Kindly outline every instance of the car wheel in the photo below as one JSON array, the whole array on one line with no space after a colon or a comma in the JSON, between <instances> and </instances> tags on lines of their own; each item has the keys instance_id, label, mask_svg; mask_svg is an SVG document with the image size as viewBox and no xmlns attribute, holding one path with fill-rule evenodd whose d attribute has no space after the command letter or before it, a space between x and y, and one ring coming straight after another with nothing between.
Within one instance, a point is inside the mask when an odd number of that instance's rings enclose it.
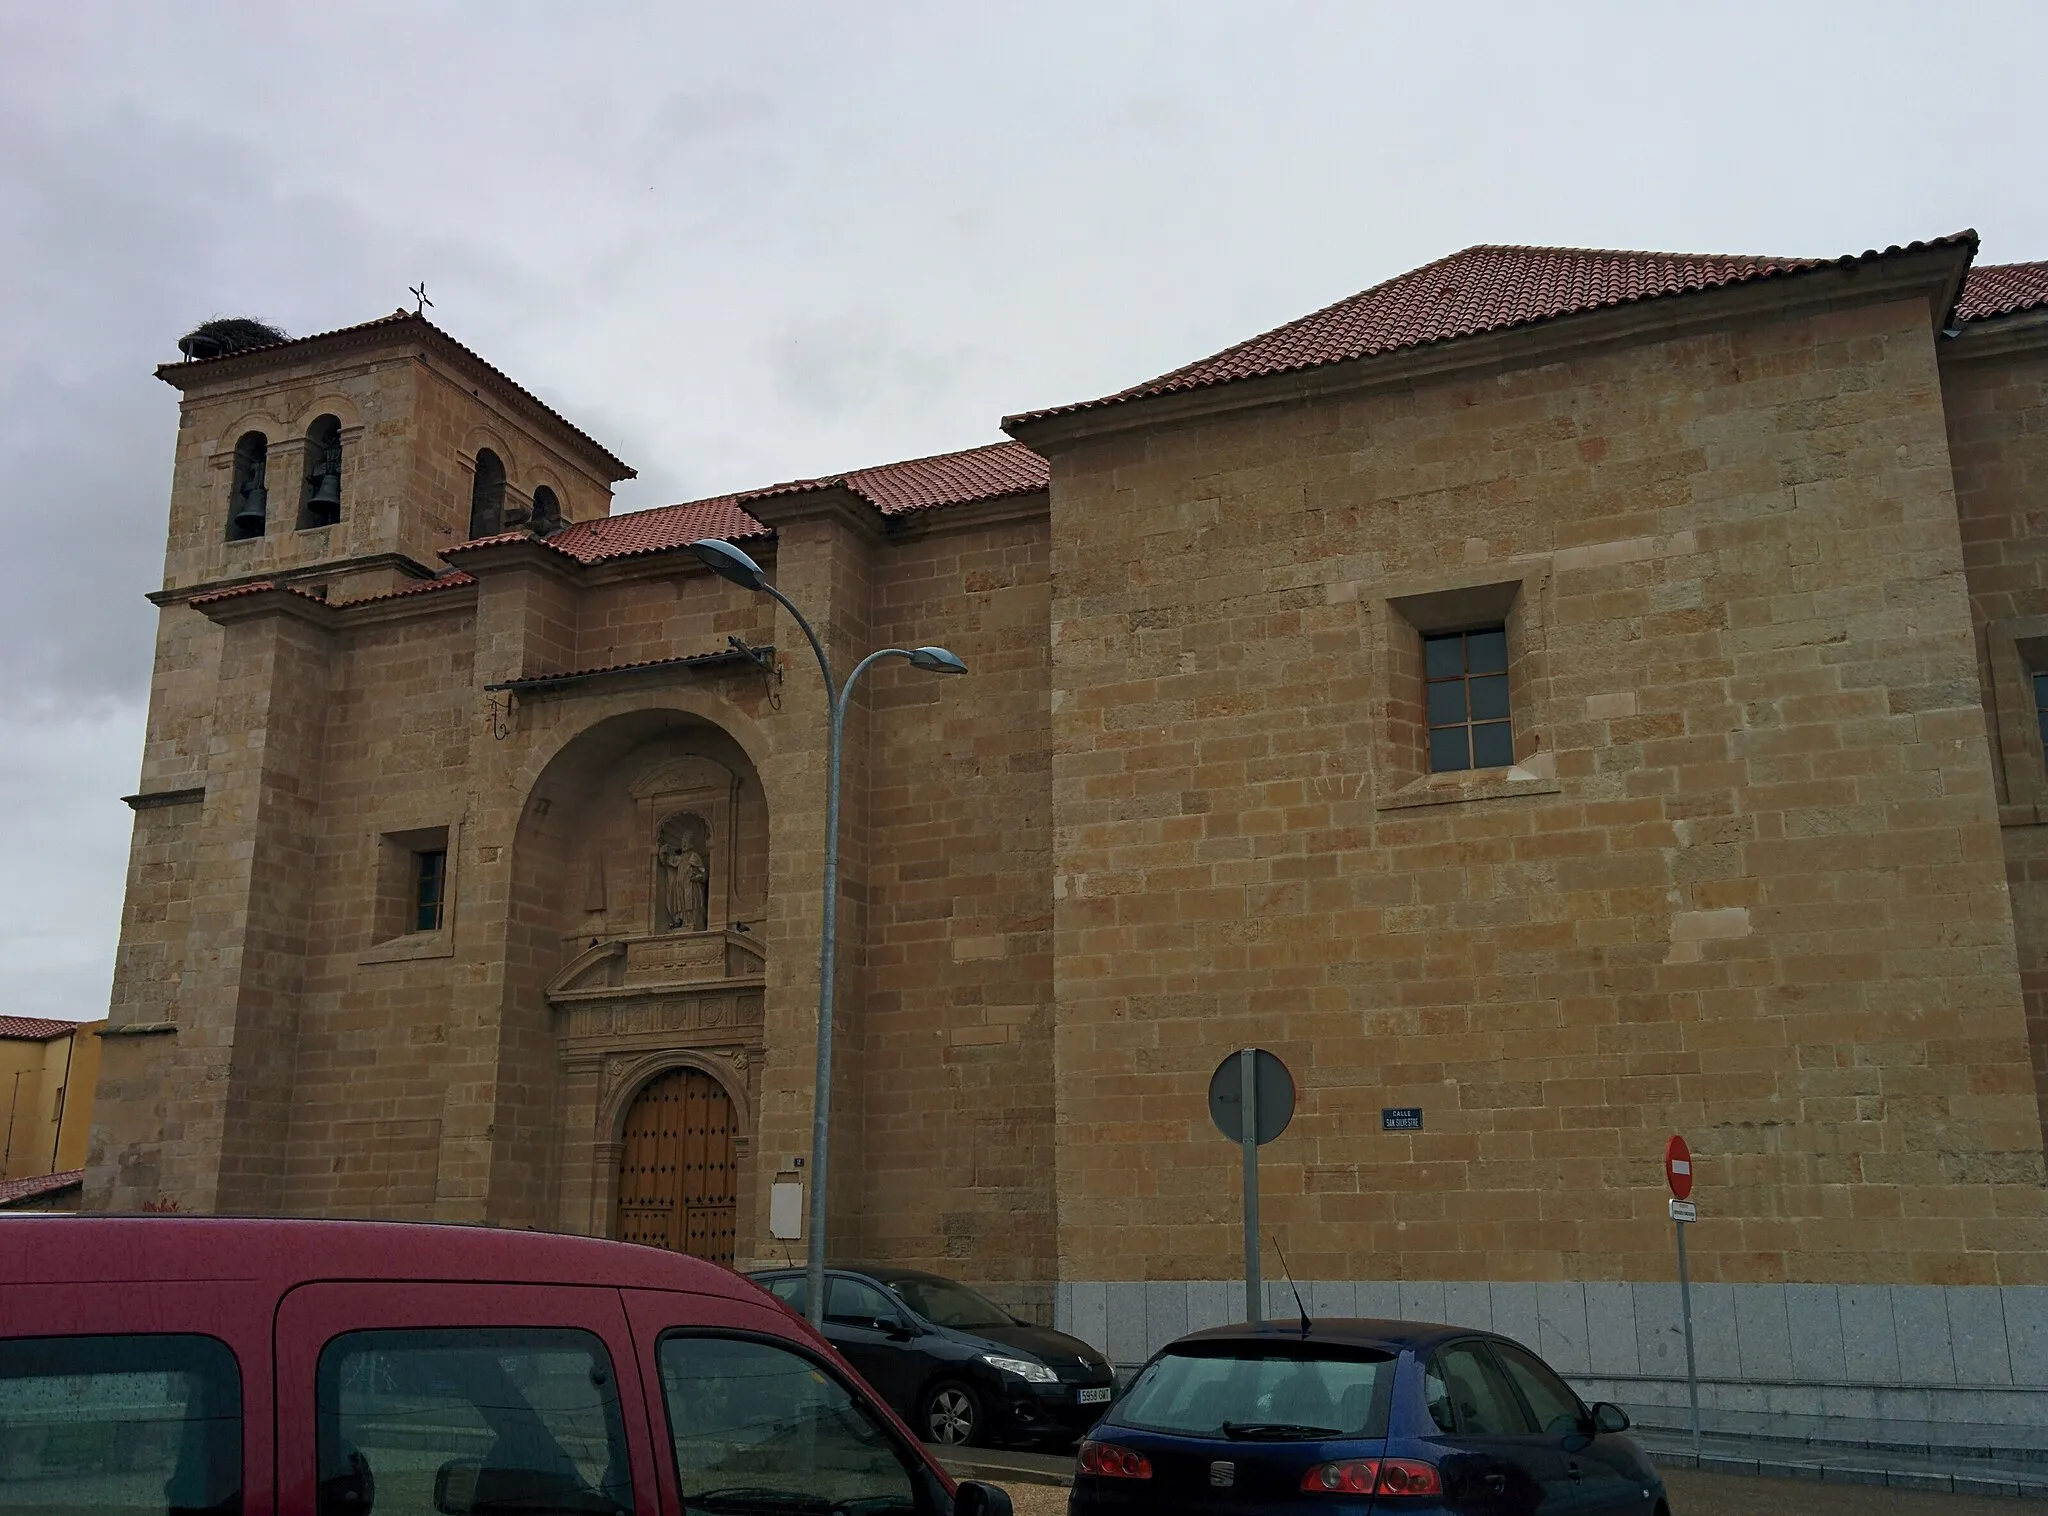
<instances>
[{"instance_id":1,"label":"car wheel","mask_svg":"<svg viewBox=\"0 0 2048 1516\"><path fill-rule=\"evenodd\" d=\"M937 1384L926 1393L920 1408L918 1422L920 1431L929 1442L942 1445L958 1446L976 1443L982 1432L982 1413L978 1397L969 1387L954 1380Z\"/></svg>"}]
</instances>

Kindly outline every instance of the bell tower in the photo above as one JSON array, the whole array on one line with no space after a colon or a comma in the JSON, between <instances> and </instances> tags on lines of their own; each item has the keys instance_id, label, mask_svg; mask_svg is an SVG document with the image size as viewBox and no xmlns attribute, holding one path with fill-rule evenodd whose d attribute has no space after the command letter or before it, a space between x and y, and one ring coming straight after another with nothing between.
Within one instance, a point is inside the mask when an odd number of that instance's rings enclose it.
<instances>
[{"instance_id":1,"label":"bell tower","mask_svg":"<svg viewBox=\"0 0 2048 1516\"><path fill-rule=\"evenodd\" d=\"M218 323L236 330L228 341L185 340L186 360L156 371L183 395L162 595L173 597L260 581L277 582L332 600L360 599L446 572L440 550L491 532L528 528L542 532L610 512L611 486L634 472L599 444L421 315L402 311L361 325L294 341L254 323Z\"/></svg>"},{"instance_id":2,"label":"bell tower","mask_svg":"<svg viewBox=\"0 0 2048 1516\"><path fill-rule=\"evenodd\" d=\"M271 1211L279 1204L301 1004L321 987L308 955L321 923L313 906L325 859L360 840L353 799L323 814L323 788L351 750L335 748L356 654L421 603L387 597L428 584L453 594L421 598L454 614L390 634L432 650L417 663L445 672L473 655L475 594L440 555L477 534L539 534L610 513L611 486L633 470L509 378L420 316L402 311L363 325L293 341L253 323L211 323L182 344L187 359L156 371L182 394L172 487L153 681L125 902L89 1168L88 1206ZM195 341L217 325L235 329L225 343Z\"/></svg>"}]
</instances>

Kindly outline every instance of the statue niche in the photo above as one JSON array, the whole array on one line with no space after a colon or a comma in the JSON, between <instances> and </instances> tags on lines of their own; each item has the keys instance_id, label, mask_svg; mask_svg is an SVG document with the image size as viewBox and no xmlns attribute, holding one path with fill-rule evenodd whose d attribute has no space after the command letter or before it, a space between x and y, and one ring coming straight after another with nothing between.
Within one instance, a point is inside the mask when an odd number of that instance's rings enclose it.
<instances>
[{"instance_id":1,"label":"statue niche","mask_svg":"<svg viewBox=\"0 0 2048 1516\"><path fill-rule=\"evenodd\" d=\"M707 930L710 879L709 827L703 818L693 813L681 813L664 820L659 829L656 853L655 903L657 932L696 932Z\"/></svg>"}]
</instances>

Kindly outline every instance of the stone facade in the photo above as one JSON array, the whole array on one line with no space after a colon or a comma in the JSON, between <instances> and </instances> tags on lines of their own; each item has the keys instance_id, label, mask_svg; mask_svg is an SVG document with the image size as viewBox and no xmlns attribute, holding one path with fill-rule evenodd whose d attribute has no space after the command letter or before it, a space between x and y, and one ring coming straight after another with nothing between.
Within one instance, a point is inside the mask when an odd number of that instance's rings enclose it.
<instances>
[{"instance_id":1,"label":"stone facade","mask_svg":"<svg viewBox=\"0 0 2048 1516\"><path fill-rule=\"evenodd\" d=\"M1132 1358L1219 1310L1238 1265L1236 1150L1210 1131L1203 1093L1220 1057L1249 1042L1280 1052L1299 1086L1294 1125L1264 1153L1265 1222L1322 1309L1445 1313L1522 1333L1581 1379L1651 1405L1670 1385L1663 1138L1682 1130L1699 1158L1693 1278L1731 1327L1711 1364L1729 1409L1762 1386L1909 1387L1922 1419L2048 1426L2048 780L2031 676L2048 663L2048 313L1953 316L1974 248L1955 241L1010 423L1051 472L936 489L937 459L603 522L622 464L424 323L410 318L165 372L185 393L149 738L87 1202L411 1216L610 1232L626 1115L639 1088L678 1067L718 1080L737 1119L737 1262L785 1257L768 1224L771 1185L807 1180L825 792L823 691L802 632L785 610L703 571L687 540L736 531L816 626L841 678L869 648L942 643L971 669L945 681L887 662L867 676L847 727L834 1099L833 1250L960 1275ZM1513 766L1430 773L1424 638L1490 624L1506 629ZM343 423L343 522L229 542L221 529L236 439L264 429L277 479L316 413ZM464 543L471 470L483 445L505 460L514 498L548 482L577 526ZM405 861L444 849L446 917L410 930ZM667 846L706 855L701 922L663 906ZM1421 1131L1382 1130L1390 1107L1421 1107Z\"/></svg>"}]
</instances>

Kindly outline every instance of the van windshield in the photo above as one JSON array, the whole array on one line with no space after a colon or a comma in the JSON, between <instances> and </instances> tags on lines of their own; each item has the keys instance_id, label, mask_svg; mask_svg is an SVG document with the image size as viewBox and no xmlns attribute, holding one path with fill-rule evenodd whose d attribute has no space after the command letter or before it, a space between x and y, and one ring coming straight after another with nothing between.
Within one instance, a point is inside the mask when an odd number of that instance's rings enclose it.
<instances>
[{"instance_id":1,"label":"van windshield","mask_svg":"<svg viewBox=\"0 0 2048 1516\"><path fill-rule=\"evenodd\" d=\"M1227 1343L1169 1351L1147 1367L1111 1414L1113 1423L1142 1430L1246 1440L1314 1440L1385 1436L1394 1366L1394 1355L1377 1349L1332 1347L1324 1344L1273 1344Z\"/></svg>"}]
</instances>

